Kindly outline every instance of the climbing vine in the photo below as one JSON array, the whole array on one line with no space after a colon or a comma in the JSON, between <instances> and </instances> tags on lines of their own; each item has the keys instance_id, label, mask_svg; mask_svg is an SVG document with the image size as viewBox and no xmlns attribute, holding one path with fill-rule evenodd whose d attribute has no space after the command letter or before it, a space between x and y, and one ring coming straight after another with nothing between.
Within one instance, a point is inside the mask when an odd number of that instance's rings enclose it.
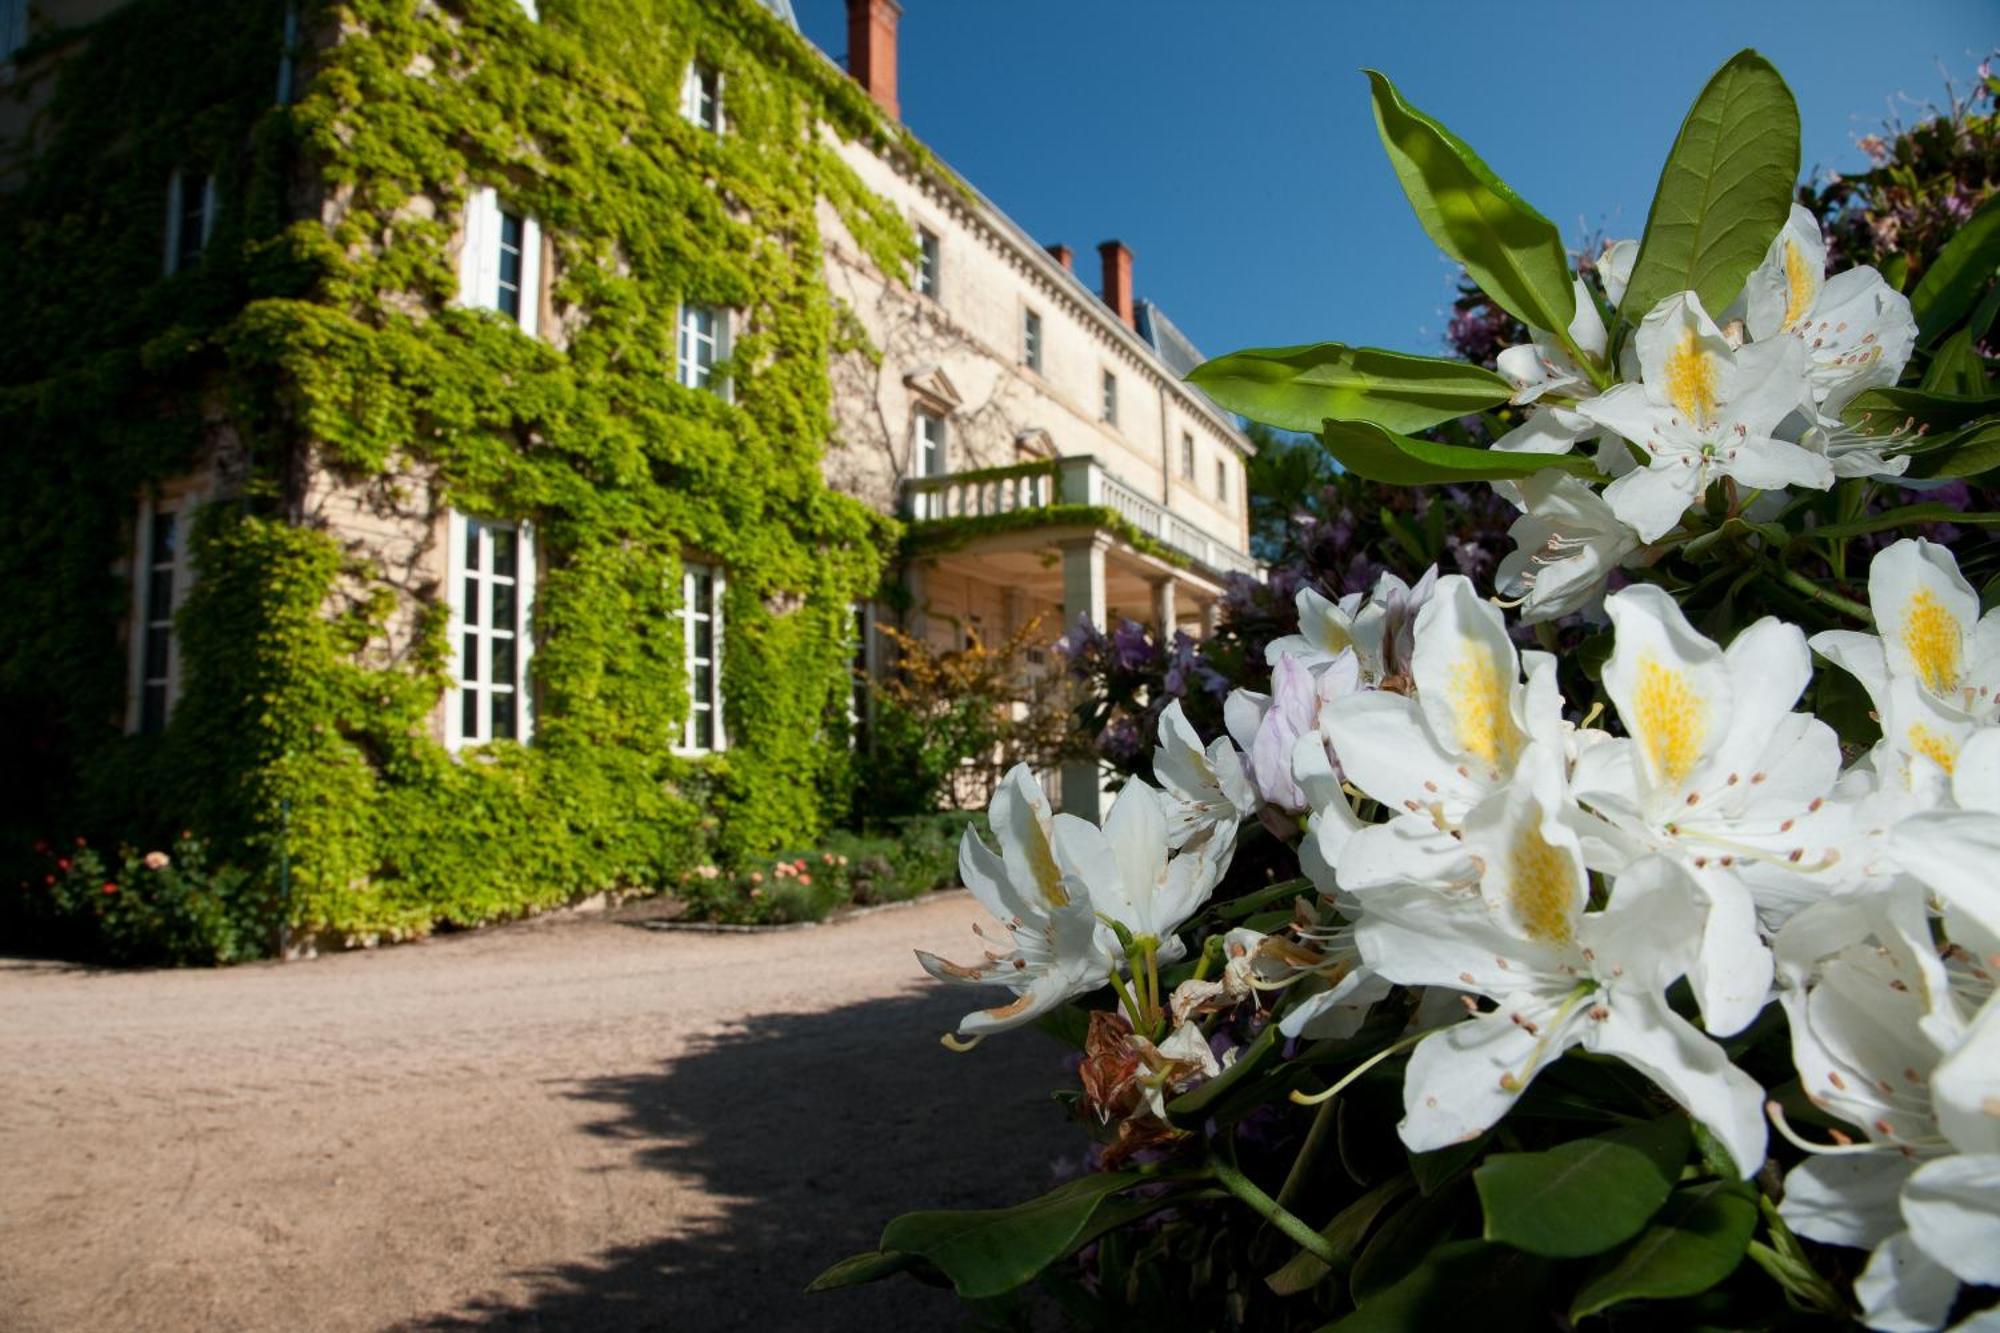
<instances>
[{"instance_id":1,"label":"climbing vine","mask_svg":"<svg viewBox=\"0 0 2000 1333\"><path fill-rule=\"evenodd\" d=\"M802 842L844 807L849 604L875 590L895 525L822 481L837 312L825 289L816 208L826 200L877 264L898 272L912 256L907 226L842 165L820 128L920 155L841 74L753 0L543 0L538 24L512 0L319 0L298 5L294 102L275 102L286 10L280 0L138 1L84 29L38 38L49 105L18 190L0 200L0 277L27 338L0 352L0 426L13 442L0 509L0 700L8 767L38 775L36 796L9 814L22 847L44 833L150 837L195 821L223 853L268 878L284 858L293 928L348 937L399 936L518 913L608 888L664 883L683 866ZM420 559L447 509L536 525L541 572L534 608L535 739L448 755L435 730L450 657L439 559ZM183 693L162 736L123 735L130 550L138 498L194 474L210 477L191 548L198 576L178 616ZM485 185L539 221L555 258L543 340L485 312L457 308L455 228L468 192ZM727 568L724 702L732 748L711 758L675 754L687 705L678 600L687 555ZM727 396L680 387L674 375L676 312L683 299L736 311ZM174 169L214 172L219 210L199 265L162 278L164 184ZM681 72L696 57L722 73L727 132L710 133L680 116Z\"/></svg>"}]
</instances>

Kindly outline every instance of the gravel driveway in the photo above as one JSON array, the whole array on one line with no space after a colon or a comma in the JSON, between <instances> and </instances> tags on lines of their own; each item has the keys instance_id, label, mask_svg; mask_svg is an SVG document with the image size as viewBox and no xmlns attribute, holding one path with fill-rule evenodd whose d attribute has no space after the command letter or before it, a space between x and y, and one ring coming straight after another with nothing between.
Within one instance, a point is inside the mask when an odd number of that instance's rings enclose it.
<instances>
[{"instance_id":1,"label":"gravel driveway","mask_svg":"<svg viewBox=\"0 0 2000 1333\"><path fill-rule=\"evenodd\" d=\"M969 953L970 898L958 893L820 929L757 935L662 933L602 919L552 919L384 950L214 972L101 972L0 959L0 1326L30 1330L476 1328L907 1330L958 1327L950 1298L906 1280L806 1299L800 1289L826 1263L872 1244L887 1216L916 1206L998 1206L1040 1191L1054 1156L1081 1146L1046 1095L1061 1077L1059 1049L1032 1031L955 1056L936 1043L968 998L924 982L909 953L916 946Z\"/></svg>"}]
</instances>

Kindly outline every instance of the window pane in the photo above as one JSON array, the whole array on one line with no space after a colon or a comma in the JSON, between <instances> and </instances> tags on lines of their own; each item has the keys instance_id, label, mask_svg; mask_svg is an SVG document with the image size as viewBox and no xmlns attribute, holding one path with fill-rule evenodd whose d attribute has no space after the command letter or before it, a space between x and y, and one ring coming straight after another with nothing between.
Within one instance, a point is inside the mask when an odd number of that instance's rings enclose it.
<instances>
[{"instance_id":1,"label":"window pane","mask_svg":"<svg viewBox=\"0 0 2000 1333\"><path fill-rule=\"evenodd\" d=\"M168 673L170 634L164 626L150 627L145 632L143 678L149 680L164 680Z\"/></svg>"},{"instance_id":2,"label":"window pane","mask_svg":"<svg viewBox=\"0 0 2000 1333\"><path fill-rule=\"evenodd\" d=\"M483 527L477 520L467 520L464 525L465 533L464 566L469 571L478 571L481 567L481 545L480 536Z\"/></svg>"},{"instance_id":3,"label":"window pane","mask_svg":"<svg viewBox=\"0 0 2000 1333\"><path fill-rule=\"evenodd\" d=\"M470 741L478 739L479 727L479 704L478 691L471 688L461 690L461 735L464 740Z\"/></svg>"},{"instance_id":4,"label":"window pane","mask_svg":"<svg viewBox=\"0 0 2000 1333\"><path fill-rule=\"evenodd\" d=\"M705 617L697 619L693 622L693 641L692 656L697 659L710 659L713 655L713 619Z\"/></svg>"},{"instance_id":5,"label":"window pane","mask_svg":"<svg viewBox=\"0 0 2000 1333\"><path fill-rule=\"evenodd\" d=\"M693 675L693 693L695 699L705 704L714 698L715 674L712 662L702 659L695 664Z\"/></svg>"},{"instance_id":6,"label":"window pane","mask_svg":"<svg viewBox=\"0 0 2000 1333\"><path fill-rule=\"evenodd\" d=\"M462 681L476 681L479 677L478 645L479 639L475 633L468 632L463 635L461 674Z\"/></svg>"},{"instance_id":7,"label":"window pane","mask_svg":"<svg viewBox=\"0 0 2000 1333\"><path fill-rule=\"evenodd\" d=\"M517 533L511 529L495 528L492 532L493 572L497 577L512 578L516 576Z\"/></svg>"},{"instance_id":8,"label":"window pane","mask_svg":"<svg viewBox=\"0 0 2000 1333\"><path fill-rule=\"evenodd\" d=\"M168 564L173 563L178 546L177 515L169 512L155 512L152 519L150 562L154 564Z\"/></svg>"},{"instance_id":9,"label":"window pane","mask_svg":"<svg viewBox=\"0 0 2000 1333\"><path fill-rule=\"evenodd\" d=\"M512 739L517 735L516 720L516 694L511 690L500 690L491 694L491 737Z\"/></svg>"},{"instance_id":10,"label":"window pane","mask_svg":"<svg viewBox=\"0 0 2000 1333\"><path fill-rule=\"evenodd\" d=\"M714 734L713 715L706 708L692 713L693 746L697 749L707 750L714 748Z\"/></svg>"},{"instance_id":11,"label":"window pane","mask_svg":"<svg viewBox=\"0 0 2000 1333\"><path fill-rule=\"evenodd\" d=\"M491 663L490 680L497 685L510 685L517 676L516 663L516 640L510 636L493 638L491 645Z\"/></svg>"},{"instance_id":12,"label":"window pane","mask_svg":"<svg viewBox=\"0 0 2000 1333\"><path fill-rule=\"evenodd\" d=\"M511 631L516 625L517 586L512 583L495 582L490 585L491 608L489 624L494 629Z\"/></svg>"},{"instance_id":13,"label":"window pane","mask_svg":"<svg viewBox=\"0 0 2000 1333\"><path fill-rule=\"evenodd\" d=\"M461 608L462 622L467 625L480 625L485 623L482 619L479 592L480 579L469 576L464 579L463 597Z\"/></svg>"},{"instance_id":14,"label":"window pane","mask_svg":"<svg viewBox=\"0 0 2000 1333\"><path fill-rule=\"evenodd\" d=\"M712 614L712 597L713 585L712 576L704 571L693 571L690 577L689 610L700 617Z\"/></svg>"},{"instance_id":15,"label":"window pane","mask_svg":"<svg viewBox=\"0 0 2000 1333\"><path fill-rule=\"evenodd\" d=\"M171 568L159 568L150 572L147 582L147 598L144 617L149 621L165 621L171 617L173 609L173 572Z\"/></svg>"},{"instance_id":16,"label":"window pane","mask_svg":"<svg viewBox=\"0 0 2000 1333\"><path fill-rule=\"evenodd\" d=\"M143 734L156 734L164 729L167 699L165 682L146 685L142 692L140 729Z\"/></svg>"}]
</instances>

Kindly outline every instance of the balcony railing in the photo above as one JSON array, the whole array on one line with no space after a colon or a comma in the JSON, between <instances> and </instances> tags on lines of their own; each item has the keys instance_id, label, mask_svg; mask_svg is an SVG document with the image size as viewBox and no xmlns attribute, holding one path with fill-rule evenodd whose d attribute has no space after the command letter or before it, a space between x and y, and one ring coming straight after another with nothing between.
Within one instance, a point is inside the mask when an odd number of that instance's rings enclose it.
<instances>
[{"instance_id":1,"label":"balcony railing","mask_svg":"<svg viewBox=\"0 0 2000 1333\"><path fill-rule=\"evenodd\" d=\"M901 484L905 516L917 521L980 517L1049 508L1056 505L1086 505L1111 509L1143 535L1217 573L1256 573L1252 557L1207 534L1202 528L1177 515L1100 467L1091 455L1067 457L1044 464L910 478Z\"/></svg>"}]
</instances>

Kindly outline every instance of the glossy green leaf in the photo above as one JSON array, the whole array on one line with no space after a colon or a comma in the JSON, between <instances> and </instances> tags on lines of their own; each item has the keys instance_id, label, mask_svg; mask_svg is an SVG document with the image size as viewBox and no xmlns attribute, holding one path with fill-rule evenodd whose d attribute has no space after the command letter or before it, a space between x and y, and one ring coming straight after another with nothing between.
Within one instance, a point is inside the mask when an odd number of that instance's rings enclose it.
<instances>
[{"instance_id":1,"label":"glossy green leaf","mask_svg":"<svg viewBox=\"0 0 2000 1333\"><path fill-rule=\"evenodd\" d=\"M1486 1238L1546 1257L1567 1258L1599 1253L1632 1238L1663 1204L1690 1145L1686 1119L1676 1115L1622 1134L1570 1141L1542 1152L1494 1154L1473 1173L1484 1213Z\"/></svg>"},{"instance_id":2,"label":"glossy green leaf","mask_svg":"<svg viewBox=\"0 0 2000 1333\"><path fill-rule=\"evenodd\" d=\"M1787 219L1799 170L1799 117L1792 95L1775 68L1754 50L1745 49L1715 72L1688 113L1661 172L1641 245L1620 310L1634 324L1663 299L1681 291L1695 290L1705 308L1717 317L1733 301Z\"/></svg>"},{"instance_id":3,"label":"glossy green leaf","mask_svg":"<svg viewBox=\"0 0 2000 1333\"><path fill-rule=\"evenodd\" d=\"M1624 1300L1683 1298L1706 1290L1728 1277L1743 1259L1756 1223L1757 1209L1751 1188L1739 1180L1713 1181L1677 1190L1640 1235L1620 1252L1607 1256L1578 1292L1569 1315L1574 1322Z\"/></svg>"},{"instance_id":4,"label":"glossy green leaf","mask_svg":"<svg viewBox=\"0 0 2000 1333\"><path fill-rule=\"evenodd\" d=\"M1806 530L1806 535L1821 538L1846 538L1925 524L1948 523L1960 526L2000 526L2000 512L1961 512L1945 504L1932 502L1894 508L1864 519L1821 525Z\"/></svg>"},{"instance_id":5,"label":"glossy green leaf","mask_svg":"<svg viewBox=\"0 0 2000 1333\"><path fill-rule=\"evenodd\" d=\"M1990 197L1934 258L1911 296L1911 312L1917 321L1919 345L1926 345L1955 326L1977 302L2000 267L2000 195Z\"/></svg>"},{"instance_id":6,"label":"glossy green leaf","mask_svg":"<svg viewBox=\"0 0 2000 1333\"><path fill-rule=\"evenodd\" d=\"M1988 419L1970 425L1913 454L1906 476L1915 479L1934 479L1975 477L2000 467L2000 420Z\"/></svg>"},{"instance_id":7,"label":"glossy green leaf","mask_svg":"<svg viewBox=\"0 0 2000 1333\"><path fill-rule=\"evenodd\" d=\"M1402 1175L1376 1186L1342 1210L1320 1232L1335 1254L1349 1262L1382 1212L1412 1186L1410 1176ZM1277 1295L1286 1296L1309 1290L1327 1277L1332 1270L1325 1261L1308 1251L1300 1250L1289 1262L1265 1279L1268 1287Z\"/></svg>"},{"instance_id":8,"label":"glossy green leaf","mask_svg":"<svg viewBox=\"0 0 2000 1333\"><path fill-rule=\"evenodd\" d=\"M869 1251L855 1255L831 1265L814 1279L805 1290L810 1293L864 1284L910 1269L921 1262L917 1256L897 1251Z\"/></svg>"},{"instance_id":9,"label":"glossy green leaf","mask_svg":"<svg viewBox=\"0 0 2000 1333\"><path fill-rule=\"evenodd\" d=\"M1582 456L1511 452L1440 444L1390 432L1370 423L1326 421L1321 429L1321 443L1346 469L1367 480L1400 485L1451 483L1523 478L1549 468L1557 468L1596 482L1603 479L1589 459Z\"/></svg>"},{"instance_id":10,"label":"glossy green leaf","mask_svg":"<svg viewBox=\"0 0 2000 1333\"><path fill-rule=\"evenodd\" d=\"M960 1296L970 1299L995 1296L1022 1285L1061 1256L1112 1195L1145 1179L1133 1172L1089 1176L1064 1185L1040 1197L1006 1209L914 1212L894 1219L884 1229L880 1249L883 1253L898 1252L921 1258L949 1278Z\"/></svg>"},{"instance_id":11,"label":"glossy green leaf","mask_svg":"<svg viewBox=\"0 0 2000 1333\"><path fill-rule=\"evenodd\" d=\"M1461 1240L1438 1246L1392 1284L1363 1298L1354 1312L1326 1326L1322 1333L1423 1333L1428 1330L1477 1329L1482 1333L1506 1333L1510 1330L1546 1330L1551 1324L1545 1294L1552 1266L1548 1260L1483 1240Z\"/></svg>"},{"instance_id":12,"label":"glossy green leaf","mask_svg":"<svg viewBox=\"0 0 2000 1333\"><path fill-rule=\"evenodd\" d=\"M1281 428L1314 433L1325 419L1370 421L1399 432L1415 431L1506 402L1513 392L1508 382L1495 373L1464 362L1330 343L1303 346L1245 350L1206 361L1186 377L1224 407L1250 419Z\"/></svg>"},{"instance_id":13,"label":"glossy green leaf","mask_svg":"<svg viewBox=\"0 0 2000 1333\"><path fill-rule=\"evenodd\" d=\"M1409 106L1386 76L1369 69L1375 118L1383 145L1417 217L1435 244L1465 267L1472 279L1498 304L1529 325L1565 336L1575 313L1574 281L1558 229L1502 181L1464 142L1434 119Z\"/></svg>"},{"instance_id":14,"label":"glossy green leaf","mask_svg":"<svg viewBox=\"0 0 2000 1333\"><path fill-rule=\"evenodd\" d=\"M1962 396L1909 388L1876 389L1858 395L1841 411L1842 420L1872 434L1912 431L1924 427L1934 436L1959 428L1983 416L2000 414L2000 396Z\"/></svg>"},{"instance_id":15,"label":"glossy green leaf","mask_svg":"<svg viewBox=\"0 0 2000 1333\"><path fill-rule=\"evenodd\" d=\"M1945 339L1938 347L1925 373L1921 387L1924 391L1967 398L1983 396L1986 388L1986 374L1983 361L1975 346L1974 338L1969 328L1961 328Z\"/></svg>"}]
</instances>

